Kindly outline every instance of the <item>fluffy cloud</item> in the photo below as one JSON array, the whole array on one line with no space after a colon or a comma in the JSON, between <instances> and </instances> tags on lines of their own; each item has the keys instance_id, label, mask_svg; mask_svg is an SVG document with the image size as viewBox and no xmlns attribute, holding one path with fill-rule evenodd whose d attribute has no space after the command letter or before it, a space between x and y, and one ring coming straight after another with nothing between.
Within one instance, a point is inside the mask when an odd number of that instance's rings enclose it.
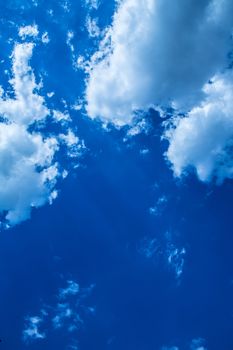
<instances>
[{"instance_id":1,"label":"fluffy cloud","mask_svg":"<svg viewBox=\"0 0 233 350\"><path fill-rule=\"evenodd\" d=\"M11 224L15 224L26 219L30 216L31 207L39 207L52 198L53 189L58 173L57 164L52 162L54 154L58 146L56 139L50 138L43 140L41 135L37 134L31 134L26 130L25 126L14 124L5 124L3 122L0 126L0 161L1 165L0 176L0 212L7 211L6 219ZM39 172L37 169L41 169Z\"/></svg>"},{"instance_id":2,"label":"fluffy cloud","mask_svg":"<svg viewBox=\"0 0 233 350\"><path fill-rule=\"evenodd\" d=\"M1 166L0 173L0 208L1 218L6 225L14 225L30 217L31 207L39 207L48 202L50 203L56 198L57 194L55 187L58 177L61 176L59 169L59 165L54 159L55 153L59 150L60 144L65 145L68 154L77 157L80 153L79 139L66 127L65 132L58 135L52 135L45 137L43 133L43 126L46 126L47 117L53 114L45 105L45 99L39 93L40 86L36 82L35 75L29 64L32 54L34 46L31 42L22 44L16 44L12 56L12 70L13 76L10 82L12 89L10 95L1 88L0 105L0 162ZM40 129L34 127L40 122ZM79 149L79 153L74 154L75 149ZM27 34L31 28L27 28ZM57 121L62 125L62 121Z\"/></svg>"},{"instance_id":3,"label":"fluffy cloud","mask_svg":"<svg viewBox=\"0 0 233 350\"><path fill-rule=\"evenodd\" d=\"M84 67L88 73L86 89L86 107L88 115L92 118L99 117L106 122L111 121L118 125L130 124L134 115L139 110L145 111L151 106L164 113L168 107L172 107L176 115L183 114L186 118L174 117L172 121L172 127L166 130L165 136L169 142L169 147L166 156L172 166L175 176L181 176L191 169L195 170L199 179L206 182L216 178L218 183L223 183L224 179L233 177L233 160L232 156L233 134L233 74L231 66L232 37L233 25L233 2L229 0L201 0L197 1L191 0L171 1L165 0L120 0L112 24L99 46L99 50L92 56L89 64Z\"/></svg>"},{"instance_id":4,"label":"fluffy cloud","mask_svg":"<svg viewBox=\"0 0 233 350\"><path fill-rule=\"evenodd\" d=\"M189 114L183 118L174 118L175 125L169 130L167 130L166 135L170 143L167 153L167 158L171 163L176 176L180 176L185 172L188 167L194 168L200 180L205 181L209 181L215 178L218 183L222 183L224 179L233 177L233 160L232 156L233 136L233 72L226 72L226 73L215 77L211 83L205 85L204 91L206 96L202 103L191 110Z\"/></svg>"},{"instance_id":5,"label":"fluffy cloud","mask_svg":"<svg viewBox=\"0 0 233 350\"><path fill-rule=\"evenodd\" d=\"M40 87L36 84L35 77L29 64L34 46L32 43L26 43L24 44L19 44L15 46L13 54L13 65L12 67L13 77L10 81L14 91L15 98L11 98L7 96L2 96L0 100L0 115L6 117L9 121L28 126L35 121L42 120L50 113L44 103L44 99L37 92Z\"/></svg>"},{"instance_id":6,"label":"fluffy cloud","mask_svg":"<svg viewBox=\"0 0 233 350\"><path fill-rule=\"evenodd\" d=\"M187 110L199 101L203 95L202 87L211 78L227 66L227 55L230 49L233 20L233 4L231 0L201 0L197 1L191 0L172 1L166 0L120 0L111 26L100 44L99 51L95 53L91 59L86 91L87 109L88 115L93 118L98 117L122 125L130 122L134 111L140 109L146 110L150 105L170 106Z\"/></svg>"}]
</instances>

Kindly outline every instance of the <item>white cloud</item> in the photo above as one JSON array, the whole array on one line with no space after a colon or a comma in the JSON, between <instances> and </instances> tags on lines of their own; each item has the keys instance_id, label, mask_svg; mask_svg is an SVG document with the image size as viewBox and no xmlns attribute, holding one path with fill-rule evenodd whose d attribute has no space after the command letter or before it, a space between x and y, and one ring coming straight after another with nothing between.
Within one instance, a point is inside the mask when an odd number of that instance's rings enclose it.
<instances>
[{"instance_id":1,"label":"white cloud","mask_svg":"<svg viewBox=\"0 0 233 350\"><path fill-rule=\"evenodd\" d=\"M66 133L67 134L60 134L59 137L60 142L66 145L67 151L67 155L71 158L78 158L82 153L85 148L86 150L86 147L84 143L84 141L80 141L79 139L70 128L69 128Z\"/></svg>"},{"instance_id":2,"label":"white cloud","mask_svg":"<svg viewBox=\"0 0 233 350\"><path fill-rule=\"evenodd\" d=\"M67 122L71 121L70 115L67 112L63 113L61 111L55 110L53 112L53 117L55 121L60 122ZM52 95L48 96L48 97L52 96L51 97L54 95L50 96Z\"/></svg>"},{"instance_id":3,"label":"white cloud","mask_svg":"<svg viewBox=\"0 0 233 350\"><path fill-rule=\"evenodd\" d=\"M83 107L83 103L84 101L82 99L78 98L74 105L72 107L73 110L80 111Z\"/></svg>"},{"instance_id":4,"label":"white cloud","mask_svg":"<svg viewBox=\"0 0 233 350\"><path fill-rule=\"evenodd\" d=\"M87 6L91 9L93 9L97 10L100 4L100 1L102 0L85 0L86 6Z\"/></svg>"},{"instance_id":5,"label":"white cloud","mask_svg":"<svg viewBox=\"0 0 233 350\"><path fill-rule=\"evenodd\" d=\"M0 163L2 164L0 172L0 211L7 211L6 219L12 225L29 218L32 207L39 207L49 200L53 188L55 184L58 173L57 165L52 163L53 157L58 147L56 139L50 138L43 140L41 135L37 134L30 134L24 126L15 124L2 124L0 126ZM39 172L37 168L41 169Z\"/></svg>"},{"instance_id":6,"label":"white cloud","mask_svg":"<svg viewBox=\"0 0 233 350\"><path fill-rule=\"evenodd\" d=\"M99 51L92 56L86 90L87 110L88 115L93 118L98 117L122 125L130 122L134 111L138 109L147 109L150 105L171 106L186 110L198 102L202 96L202 87L214 75L226 67L228 63L227 55L231 47L231 35L233 24L233 2L229 0L207 0L203 1L185 0L178 1L160 0L121 0L114 16L113 23L106 34L104 41L100 44Z\"/></svg>"},{"instance_id":7,"label":"white cloud","mask_svg":"<svg viewBox=\"0 0 233 350\"><path fill-rule=\"evenodd\" d=\"M74 37L74 32L72 31L68 31L67 33L67 37L66 42L70 49L72 53L73 53L75 49L74 48L73 43L72 45L72 41Z\"/></svg>"},{"instance_id":8,"label":"white cloud","mask_svg":"<svg viewBox=\"0 0 233 350\"><path fill-rule=\"evenodd\" d=\"M42 322L43 322L43 319L37 316L33 317L27 317L25 321L26 321L25 327L26 327L24 331L23 332L23 340L27 343L34 340L43 339L47 336L46 335L45 333L40 331L40 327Z\"/></svg>"},{"instance_id":9,"label":"white cloud","mask_svg":"<svg viewBox=\"0 0 233 350\"><path fill-rule=\"evenodd\" d=\"M37 95L35 91L38 87L35 81L35 77L31 69L28 64L32 54L33 44L16 44L13 54L13 78L10 82L14 90L15 98L11 98L3 94L0 100L0 113L7 121L0 123L0 161L2 165L0 172L1 185L0 188L0 212L7 211L6 220L12 225L26 219L30 216L31 207L39 207L49 200L58 175L57 165L53 161L54 155L58 148L58 141L53 137L44 139L41 134L28 132L27 128L34 122L40 120L45 119L49 112L45 105L42 97Z\"/></svg>"},{"instance_id":10,"label":"white cloud","mask_svg":"<svg viewBox=\"0 0 233 350\"><path fill-rule=\"evenodd\" d=\"M160 216L164 210L166 206L168 200L166 196L165 195L161 195L158 199L155 205L155 206L149 208L150 215L151 214L156 216Z\"/></svg>"},{"instance_id":11,"label":"white cloud","mask_svg":"<svg viewBox=\"0 0 233 350\"><path fill-rule=\"evenodd\" d=\"M39 312L39 316L31 317L27 316L25 319L25 328L23 331L23 341L27 343L29 341L34 341L45 338L48 333L62 329L64 332L71 333L79 331L84 322L87 315L93 316L95 313L95 308L88 305L86 305L86 300L93 290L94 284L86 288L81 288L78 283L72 280L67 280L65 288L61 288L56 292L55 302L49 305L43 306ZM44 326L49 324L53 327L47 327L46 333L41 331Z\"/></svg>"},{"instance_id":12,"label":"white cloud","mask_svg":"<svg viewBox=\"0 0 233 350\"><path fill-rule=\"evenodd\" d=\"M34 25L30 25L24 26L19 28L19 36L24 39L27 37L37 37L39 33L38 28L38 27L35 23Z\"/></svg>"},{"instance_id":13,"label":"white cloud","mask_svg":"<svg viewBox=\"0 0 233 350\"><path fill-rule=\"evenodd\" d=\"M184 247L177 247L173 241L172 236L170 232L166 232L164 236L159 238L157 237L144 237L140 242L138 249L139 254L140 254L149 260L150 258L153 262L157 263L160 261L164 261L166 268L168 267L174 274L177 280L179 281L183 272L185 260L186 250Z\"/></svg>"},{"instance_id":14,"label":"white cloud","mask_svg":"<svg viewBox=\"0 0 233 350\"><path fill-rule=\"evenodd\" d=\"M23 26L19 27L18 33L19 37L23 40L30 39L30 40L38 38L39 33L39 29L37 24L35 24L31 25ZM48 33L49 32L44 32L41 36L41 42L45 44L48 44L50 40Z\"/></svg>"},{"instance_id":15,"label":"white cloud","mask_svg":"<svg viewBox=\"0 0 233 350\"><path fill-rule=\"evenodd\" d=\"M68 319L71 320L71 325L69 325L69 327L76 323L75 321L78 315L75 312L75 317L73 311L68 303L58 303L55 310L56 314L56 316L54 316L52 320L53 326L56 329L61 328L64 326L64 322L68 320ZM74 317L75 319L73 319Z\"/></svg>"},{"instance_id":16,"label":"white cloud","mask_svg":"<svg viewBox=\"0 0 233 350\"><path fill-rule=\"evenodd\" d=\"M205 340L201 338L196 338L191 341L189 349L192 350L207 350L207 348L203 345L205 344ZM179 347L175 346L169 347L164 346L160 349L163 350L179 350Z\"/></svg>"},{"instance_id":17,"label":"white cloud","mask_svg":"<svg viewBox=\"0 0 233 350\"><path fill-rule=\"evenodd\" d=\"M184 262L184 258L186 254L186 252L185 248L177 248L174 244L170 243L169 242L166 253L167 255L167 259L168 263L173 270L174 270L176 277L176 278L180 278L183 272Z\"/></svg>"},{"instance_id":18,"label":"white cloud","mask_svg":"<svg viewBox=\"0 0 233 350\"><path fill-rule=\"evenodd\" d=\"M167 157L171 164L176 176L180 176L185 172L188 167L192 167L196 172L200 180L208 182L215 177L218 183L222 183L224 179L233 177L233 160L232 156L233 136L233 72L228 72L214 77L212 83L205 85L204 91L206 96L202 103L191 110L189 114L184 118L175 118L175 127L166 132L166 136L170 143L167 153Z\"/></svg>"},{"instance_id":19,"label":"white cloud","mask_svg":"<svg viewBox=\"0 0 233 350\"><path fill-rule=\"evenodd\" d=\"M66 13L69 13L71 9L71 5L70 1L66 0L61 2L61 6Z\"/></svg>"},{"instance_id":20,"label":"white cloud","mask_svg":"<svg viewBox=\"0 0 233 350\"><path fill-rule=\"evenodd\" d=\"M47 44L50 42L50 38L49 37L48 32L44 32L42 35L41 39L42 43Z\"/></svg>"},{"instance_id":21,"label":"white cloud","mask_svg":"<svg viewBox=\"0 0 233 350\"><path fill-rule=\"evenodd\" d=\"M201 338L195 338L197 339L193 339L190 346L190 350L207 350L207 348L205 346L205 340Z\"/></svg>"},{"instance_id":22,"label":"white cloud","mask_svg":"<svg viewBox=\"0 0 233 350\"><path fill-rule=\"evenodd\" d=\"M86 26L89 36L89 37L93 38L98 37L101 35L101 31L98 25L97 20L96 18L92 18L89 16L87 16L86 22Z\"/></svg>"},{"instance_id":23,"label":"white cloud","mask_svg":"<svg viewBox=\"0 0 233 350\"><path fill-rule=\"evenodd\" d=\"M71 58L73 67L76 71L79 67L79 69L84 69L82 68L81 67L81 62L79 62L79 59L76 52L75 46L73 42L74 37L75 33L73 31L69 30L70 31L67 31L66 39L66 43L69 48L71 52Z\"/></svg>"},{"instance_id":24,"label":"white cloud","mask_svg":"<svg viewBox=\"0 0 233 350\"><path fill-rule=\"evenodd\" d=\"M68 350L78 350L79 349L77 345L69 345L68 348Z\"/></svg>"},{"instance_id":25,"label":"white cloud","mask_svg":"<svg viewBox=\"0 0 233 350\"><path fill-rule=\"evenodd\" d=\"M70 280L68 281L67 282L67 287L63 289L60 289L59 294L59 298L61 298L62 299L67 297L68 296L73 295L77 295L79 293L80 289L79 284L78 284L75 282L71 280Z\"/></svg>"},{"instance_id":26,"label":"white cloud","mask_svg":"<svg viewBox=\"0 0 233 350\"><path fill-rule=\"evenodd\" d=\"M131 124L127 132L127 137L126 139L137 135L143 133L147 134L148 133L150 129L150 125L148 124L146 119L144 118L143 118L139 120L135 120L135 122Z\"/></svg>"},{"instance_id":27,"label":"white cloud","mask_svg":"<svg viewBox=\"0 0 233 350\"><path fill-rule=\"evenodd\" d=\"M100 117L104 122L109 121L119 125L123 125L131 122L137 110L146 110L151 106L163 112L168 107L172 107L175 111L184 113L187 118L173 118L173 128L165 132L170 144L166 155L172 166L175 176L181 176L190 168L195 170L200 180L208 182L215 178L218 183L223 183L224 179L233 177L233 159L231 150L233 145L233 74L232 69L227 69L231 60L229 54L232 49L233 17L233 2L229 0L205 0L201 1L187 0L178 1L161 0L121 0L115 13L112 25L106 32L104 39L100 42L99 49L91 58L88 64L83 58L78 65L88 73L86 91L86 108L88 115L92 118ZM141 128L135 126L131 130L140 132Z\"/></svg>"},{"instance_id":28,"label":"white cloud","mask_svg":"<svg viewBox=\"0 0 233 350\"><path fill-rule=\"evenodd\" d=\"M144 156L145 155L147 155L150 151L151 150L145 148L140 150L140 154Z\"/></svg>"},{"instance_id":29,"label":"white cloud","mask_svg":"<svg viewBox=\"0 0 233 350\"><path fill-rule=\"evenodd\" d=\"M43 97L36 92L39 90L40 86L36 84L35 76L29 64L34 46L32 43L26 43L24 44L17 44L14 49L12 57L13 64L12 69L13 73L13 77L10 81L14 91L15 98L5 97L0 97L0 114L6 117L11 122L25 125L29 125L36 121L44 119L49 115L49 111L45 105Z\"/></svg>"},{"instance_id":30,"label":"white cloud","mask_svg":"<svg viewBox=\"0 0 233 350\"><path fill-rule=\"evenodd\" d=\"M78 153L71 155L77 157L81 151L81 145L78 147L79 140L73 133L65 128L66 132L64 135L68 135L72 133L72 145L69 137L63 140L60 139L60 135L44 136L42 127L46 126L47 117L52 114L56 116L57 111L52 112L46 107L44 98L39 93L41 85L37 85L34 73L29 64L34 46L31 42L30 43L16 44L12 56L12 69L13 77L10 81L12 88L10 95L2 89L0 99L0 162L1 166L0 173L0 211L3 216L3 221L8 225L14 225L29 218L32 207L39 207L47 203L51 203L58 196L55 187L58 177L63 175L59 171L60 166L54 159L55 154L59 149L61 143L66 145L68 154L75 148L80 148ZM35 123L40 123L40 129L34 127ZM62 121L57 117L57 121L63 126Z\"/></svg>"},{"instance_id":31,"label":"white cloud","mask_svg":"<svg viewBox=\"0 0 233 350\"><path fill-rule=\"evenodd\" d=\"M155 238L151 238L145 237L141 242L138 251L139 253L144 256L148 259L151 259L154 255L159 254L160 254L161 247L160 246L157 239Z\"/></svg>"}]
</instances>

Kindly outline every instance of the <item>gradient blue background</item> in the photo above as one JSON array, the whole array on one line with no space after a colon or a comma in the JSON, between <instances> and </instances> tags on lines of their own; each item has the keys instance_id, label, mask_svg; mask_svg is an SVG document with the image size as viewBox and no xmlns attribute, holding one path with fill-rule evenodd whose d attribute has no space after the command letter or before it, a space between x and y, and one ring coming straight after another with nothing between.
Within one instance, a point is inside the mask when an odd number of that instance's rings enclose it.
<instances>
[{"instance_id":1,"label":"gradient blue background","mask_svg":"<svg viewBox=\"0 0 233 350\"><path fill-rule=\"evenodd\" d=\"M211 350L233 350L233 229L232 202L233 186L231 181L226 181L222 186L206 185L199 182L193 174L181 181L175 180L163 156L167 146L165 141L161 141L161 119L154 111L149 111L150 130L147 135L143 134L124 140L127 129L105 131L98 122L89 120L83 113L69 109L74 127L88 148L80 161L80 167L72 172L59 186L59 196L53 205L34 210L31 219L9 230L0 232L0 336L2 340L0 350L50 349L65 350L71 338L77 340L81 350L158 350L163 346L178 346L182 350L188 349L192 338L205 338L207 348ZM31 63L37 76L41 74L44 82L43 95L50 91L55 91L55 97L47 101L54 107L61 108L61 97L71 106L84 90L84 72L73 70L70 51L66 44L67 30L75 31L74 43L79 53L95 51L96 41L89 38L85 29L85 19L89 10L82 1L70 1L72 11L65 13L59 1L39 1L36 8L31 1L8 0L0 3L0 58L5 60L1 65L1 85L7 86L8 77L3 74L4 69L10 68L9 55L17 38L17 26L37 23L40 30L49 32L50 42L47 46L37 45ZM22 340L25 315L36 314L43 302L52 303L57 290L66 279L73 279L84 287L94 283L95 287L87 302L96 308L95 316L86 316L84 326L76 333L71 335L64 331L48 331L48 338L25 345ZM173 244L186 249L183 272L179 282L164 258L147 258L139 251L144 237L157 239L162 255L166 245L166 232L170 232ZM110 23L114 8L114 2L107 0L101 3L98 11L93 10L103 28ZM160 217L150 215L149 210L164 193L169 199ZM54 20L47 14L47 10L53 8ZM149 153L142 155L141 149L148 149ZM13 37L13 42L6 41Z\"/></svg>"}]
</instances>

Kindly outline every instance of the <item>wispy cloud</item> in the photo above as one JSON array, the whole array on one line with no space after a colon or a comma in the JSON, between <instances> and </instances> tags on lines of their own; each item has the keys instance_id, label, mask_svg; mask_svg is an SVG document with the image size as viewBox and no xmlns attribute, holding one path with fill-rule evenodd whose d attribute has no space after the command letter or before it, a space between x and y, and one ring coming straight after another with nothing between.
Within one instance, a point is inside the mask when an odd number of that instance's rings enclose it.
<instances>
[{"instance_id":1,"label":"wispy cloud","mask_svg":"<svg viewBox=\"0 0 233 350\"><path fill-rule=\"evenodd\" d=\"M94 288L93 284L86 288L80 287L78 283L72 280L67 280L65 288L59 288L54 298L54 303L49 305L43 302L37 316L32 317L28 315L25 319L25 328L23 331L22 337L24 342L35 341L46 338L49 333L57 331L61 329L69 334L74 333L80 330L84 324L85 319L88 315L92 317L95 313L95 307L87 304L87 300ZM77 346L72 344L69 346Z\"/></svg>"},{"instance_id":2,"label":"wispy cloud","mask_svg":"<svg viewBox=\"0 0 233 350\"><path fill-rule=\"evenodd\" d=\"M184 248L177 248L174 244L170 243L169 242L166 250L167 260L169 265L174 271L177 278L178 278L182 275L184 266L186 251L186 249Z\"/></svg>"},{"instance_id":3,"label":"wispy cloud","mask_svg":"<svg viewBox=\"0 0 233 350\"><path fill-rule=\"evenodd\" d=\"M190 346L190 350L207 350L206 346L205 348L205 343L206 343L204 339L202 338L196 338L194 339L193 339Z\"/></svg>"},{"instance_id":4,"label":"wispy cloud","mask_svg":"<svg viewBox=\"0 0 233 350\"><path fill-rule=\"evenodd\" d=\"M181 277L183 272L185 261L186 249L183 247L177 246L173 240L170 232L166 232L163 237L148 236L143 238L140 242L138 249L139 254L140 254L149 260L151 259L156 264L161 262L168 268L173 272L178 281Z\"/></svg>"},{"instance_id":5,"label":"wispy cloud","mask_svg":"<svg viewBox=\"0 0 233 350\"><path fill-rule=\"evenodd\" d=\"M156 204L152 207L149 208L150 215L151 214L157 216L161 216L166 206L168 199L166 195L161 195L157 200Z\"/></svg>"},{"instance_id":6,"label":"wispy cloud","mask_svg":"<svg viewBox=\"0 0 233 350\"><path fill-rule=\"evenodd\" d=\"M93 9L97 10L100 4L101 0L85 0L86 5L89 9Z\"/></svg>"},{"instance_id":7,"label":"wispy cloud","mask_svg":"<svg viewBox=\"0 0 233 350\"><path fill-rule=\"evenodd\" d=\"M25 328L23 332L23 341L27 343L34 340L44 339L46 336L46 334L40 330L40 327L43 322L43 318L36 316L32 317L27 317L25 320Z\"/></svg>"},{"instance_id":8,"label":"wispy cloud","mask_svg":"<svg viewBox=\"0 0 233 350\"><path fill-rule=\"evenodd\" d=\"M191 342L187 347L188 349L193 350L206 350L208 349L204 346L205 344L205 340L202 338L196 338L191 341ZM180 348L176 346L166 347L168 346L164 346L160 349L163 350L179 350Z\"/></svg>"},{"instance_id":9,"label":"wispy cloud","mask_svg":"<svg viewBox=\"0 0 233 350\"><path fill-rule=\"evenodd\" d=\"M80 289L79 284L71 280L67 281L67 287L59 290L59 298L62 299L66 299L68 296L73 295L77 295L79 293Z\"/></svg>"}]
</instances>

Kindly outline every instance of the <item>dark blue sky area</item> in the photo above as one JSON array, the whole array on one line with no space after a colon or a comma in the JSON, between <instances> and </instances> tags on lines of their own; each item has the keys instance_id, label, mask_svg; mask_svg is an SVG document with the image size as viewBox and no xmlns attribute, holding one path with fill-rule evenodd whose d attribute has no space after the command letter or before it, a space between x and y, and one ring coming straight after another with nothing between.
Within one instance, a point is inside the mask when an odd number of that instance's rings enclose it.
<instances>
[{"instance_id":1,"label":"dark blue sky area","mask_svg":"<svg viewBox=\"0 0 233 350\"><path fill-rule=\"evenodd\" d=\"M162 157L159 138L154 132L147 136L139 136L125 144L116 131L106 133L94 126L87 127L88 122L80 121L88 132L85 136L87 145L96 155L84 157L82 166L63 183L59 196L53 205L34 211L31 220L1 234L1 331L4 349L26 349L20 338L25 314L36 314L41 302L52 303L54 295L65 279L72 278L85 287L93 283L96 285L87 302L96 308L95 316L85 318L85 325L75 335L82 349L130 349L159 349L163 344L180 346L181 350L186 349L191 339L201 337L206 339L209 349L232 349L232 314L233 310L232 291L232 233L230 229L233 221L229 205L232 195L232 185L230 181L221 187L210 187L200 184L191 176L182 183L175 183ZM166 234L169 230L173 244L187 248L183 272L179 281L165 259L147 258L138 252L143 239L158 239L160 255L165 254ZM49 338L27 345L32 349L66 349L67 333L52 331ZM151 216L149 208L162 192L168 196L167 206L160 217ZM139 150L145 146L151 150L149 154L141 156ZM155 183L159 183L159 189L154 188Z\"/></svg>"}]
</instances>

